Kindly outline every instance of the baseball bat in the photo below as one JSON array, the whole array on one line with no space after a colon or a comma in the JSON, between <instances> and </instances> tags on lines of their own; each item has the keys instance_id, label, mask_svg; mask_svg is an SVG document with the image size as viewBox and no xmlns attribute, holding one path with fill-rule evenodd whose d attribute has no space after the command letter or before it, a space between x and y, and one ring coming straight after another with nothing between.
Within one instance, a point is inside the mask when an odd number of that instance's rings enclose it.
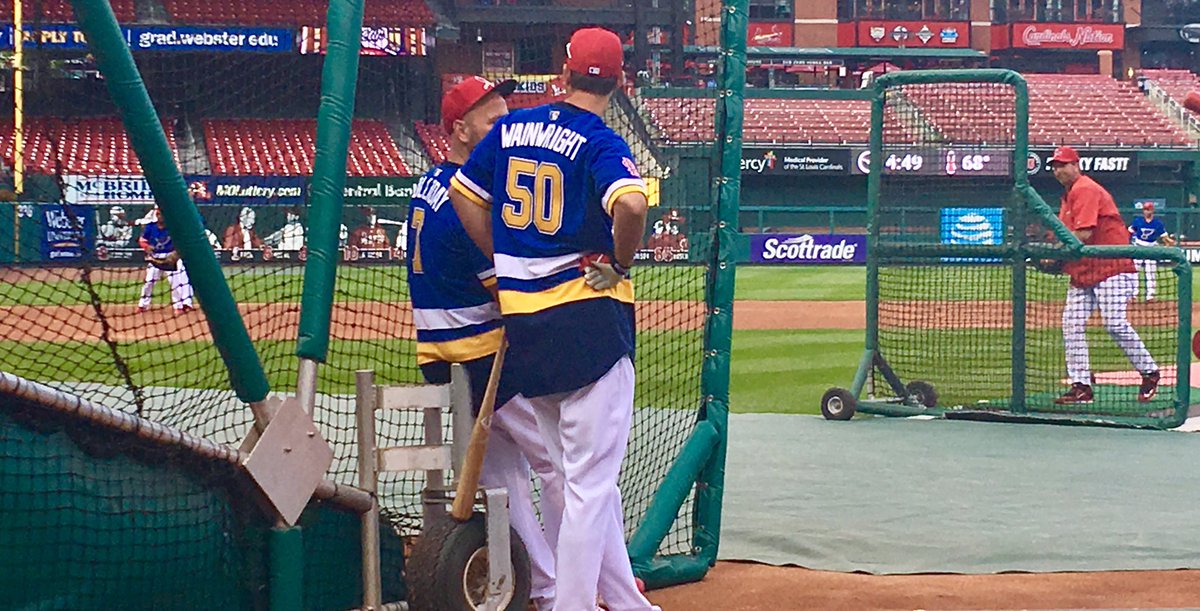
<instances>
[{"instance_id":1,"label":"baseball bat","mask_svg":"<svg viewBox=\"0 0 1200 611\"><path fill-rule=\"evenodd\" d=\"M450 515L459 522L465 522L472 517L474 506L475 492L478 487L481 469L490 435L490 426L501 372L508 344L506 336L502 334L500 345L493 362L479 413L475 421L460 475Z\"/></svg>"}]
</instances>

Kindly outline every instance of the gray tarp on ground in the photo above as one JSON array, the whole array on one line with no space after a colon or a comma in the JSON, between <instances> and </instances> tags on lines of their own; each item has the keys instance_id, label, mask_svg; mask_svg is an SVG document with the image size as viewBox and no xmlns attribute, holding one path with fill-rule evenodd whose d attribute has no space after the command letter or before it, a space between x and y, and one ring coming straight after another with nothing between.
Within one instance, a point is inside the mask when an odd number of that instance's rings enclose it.
<instances>
[{"instance_id":1,"label":"gray tarp on ground","mask_svg":"<svg viewBox=\"0 0 1200 611\"><path fill-rule=\"evenodd\" d=\"M873 418L831 423L817 417L751 414L731 417L720 557L829 570L881 573L1030 571L1034 572L1200 568L1200 435L1081 427Z\"/></svg>"}]
</instances>

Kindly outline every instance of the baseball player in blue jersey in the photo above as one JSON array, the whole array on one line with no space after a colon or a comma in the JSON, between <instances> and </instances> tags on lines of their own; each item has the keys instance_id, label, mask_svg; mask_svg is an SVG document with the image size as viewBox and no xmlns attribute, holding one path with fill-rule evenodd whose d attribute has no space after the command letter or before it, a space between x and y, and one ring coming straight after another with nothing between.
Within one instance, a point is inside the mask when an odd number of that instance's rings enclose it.
<instances>
[{"instance_id":1,"label":"baseball player in blue jersey","mask_svg":"<svg viewBox=\"0 0 1200 611\"><path fill-rule=\"evenodd\" d=\"M462 363L468 372L475 408L479 409L502 334L501 314L496 299L496 279L492 261L481 253L465 232L448 198L450 179L498 118L508 112L504 98L516 88L516 81L506 81L497 85L476 76L461 82L445 94L442 105L443 126L450 135L451 148L447 161L429 170L416 184L408 218L407 269L418 339L417 358L425 379L432 383L449 383L451 363ZM506 487L510 496L510 521L529 552L532 571L532 597L539 610L552 608L555 594L554 557L548 537L557 537L557 518L561 511L561 488L529 402L514 393L507 365L502 375L488 446L480 481L484 487ZM530 476L531 465L543 483L542 503L547 534L534 511Z\"/></svg>"},{"instance_id":2,"label":"baseball player in blue jersey","mask_svg":"<svg viewBox=\"0 0 1200 611\"><path fill-rule=\"evenodd\" d=\"M1129 228L1132 244L1142 246L1154 246L1160 243L1169 246L1175 242L1167 232L1164 224L1160 219L1154 218L1155 206L1152 202L1144 202L1142 210L1142 216L1135 218ZM1135 268L1145 276L1145 301L1154 301L1156 289L1157 260L1135 260Z\"/></svg>"},{"instance_id":3,"label":"baseball player in blue jersey","mask_svg":"<svg viewBox=\"0 0 1200 611\"><path fill-rule=\"evenodd\" d=\"M563 509L556 549L557 611L593 611L599 591L611 611L656 610L637 588L626 549L618 477L628 441L634 400L634 293L627 273L644 233L647 210L646 188L627 144L601 118L624 75L621 40L613 32L592 28L576 31L569 42L564 76L568 92L564 101L514 112L500 119L452 179L452 203L468 233L484 253L494 256L500 304L510 345L507 358L521 393L529 399L563 488Z\"/></svg>"},{"instance_id":4,"label":"baseball player in blue jersey","mask_svg":"<svg viewBox=\"0 0 1200 611\"><path fill-rule=\"evenodd\" d=\"M138 305L138 312L146 312L151 305L154 287L165 272L171 287L171 302L174 310L178 315L193 310L193 291L183 263L176 252L160 211L157 207L153 211L154 221L146 224L138 243L145 253L148 266Z\"/></svg>"}]
</instances>

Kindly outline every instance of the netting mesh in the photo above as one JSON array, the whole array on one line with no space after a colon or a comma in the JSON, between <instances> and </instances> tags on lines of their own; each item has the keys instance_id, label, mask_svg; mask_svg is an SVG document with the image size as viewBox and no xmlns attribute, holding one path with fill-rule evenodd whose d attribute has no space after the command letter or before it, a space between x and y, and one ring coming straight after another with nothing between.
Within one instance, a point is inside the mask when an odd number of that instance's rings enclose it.
<instances>
[{"instance_id":1,"label":"netting mesh","mask_svg":"<svg viewBox=\"0 0 1200 611\"><path fill-rule=\"evenodd\" d=\"M1013 159L1016 142L1016 89L1004 83L914 83L885 90L882 173L875 215L881 252L872 259L878 270L878 349L901 383L927 382L936 389L938 408L1025 411L1084 417L1170 418L1176 414L1175 373L1179 341L1179 282L1163 255L1149 263L1091 261L1088 265L1120 265L1125 272L1092 289L1072 288L1067 274L1042 272L1029 265L1028 249L1058 245L1049 225L1015 189L1014 163L1026 164L1026 159ZM1062 402L1059 398L1075 381L1091 385L1094 396L1085 401ZM1155 371L1161 376L1156 397L1139 402L1145 374ZM904 395L875 370L871 382L879 397ZM1014 381L1025 384L1022 400L1013 404ZM1025 305L1024 326L1016 322L1020 303ZM1034 164L1029 173L1045 169Z\"/></svg>"},{"instance_id":2,"label":"netting mesh","mask_svg":"<svg viewBox=\"0 0 1200 611\"><path fill-rule=\"evenodd\" d=\"M238 445L251 424L251 412L234 395L199 302L183 271L162 272L148 265L139 239L156 220L154 202L105 84L83 43L26 45L22 112L0 103L6 179L21 158L25 180L0 208L0 369L218 442ZM277 47L235 52L155 47L133 36L135 59L274 393L293 393L296 383L295 343L305 263L315 131L326 35L320 28L264 28L287 37ZM438 74L427 53L434 43L431 28L407 27L366 31L349 156L328 362L321 367L315 418L336 453L329 478L355 484L354 371L373 368L380 384L420 383L404 265L407 204L415 178L446 155L446 135L439 125L437 85L453 84L457 73ZM604 118L629 143L652 192L647 242L633 273L638 299L637 411L621 482L629 531L638 527L659 484L696 422L699 403L712 180L711 141L680 143L668 138L648 111L631 78ZM515 76L522 86L509 102L513 109L562 98L561 68L567 31L530 42L522 29L494 27L487 32L488 42L510 40L518 58L506 66L483 62L488 77ZM383 511L398 534L418 532L422 474L381 477ZM419 443L423 430L417 416L382 411L378 425L381 446ZM28 40L50 40L52 30L75 40L73 26L52 23L47 11L26 7ZM666 554L692 552L690 500L660 550ZM671 112L694 117L707 102L710 135L712 100L687 100ZM29 481L6 485L0 501L31 492ZM89 477L67 461L58 475ZM174 560L186 561L190 547L179 545ZM334 572L321 572L314 581L340 579ZM133 24L132 6L117 12ZM16 116L23 125L14 139Z\"/></svg>"}]
</instances>

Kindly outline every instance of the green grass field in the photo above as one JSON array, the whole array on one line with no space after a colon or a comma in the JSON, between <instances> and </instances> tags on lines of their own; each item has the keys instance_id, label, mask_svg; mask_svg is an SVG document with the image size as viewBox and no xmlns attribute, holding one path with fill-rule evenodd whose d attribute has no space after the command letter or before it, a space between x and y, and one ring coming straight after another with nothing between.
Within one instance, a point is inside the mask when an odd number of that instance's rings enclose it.
<instances>
[{"instance_id":1,"label":"green grass field","mask_svg":"<svg viewBox=\"0 0 1200 611\"><path fill-rule=\"evenodd\" d=\"M731 390L735 412L816 413L821 396L829 386L848 386L862 350L863 332L859 330L783 331L736 331L734 337ZM737 270L737 300L863 300L866 273L863 267L746 267ZM107 346L97 344L28 344L0 341L0 368L39 380L72 379L120 386ZM224 388L228 379L215 365L215 348L200 342L145 342L121 345L122 356L130 362L137 384ZM662 404L676 386L691 383L699 373L692 356L700 344L700 332L643 331L639 335L641 365L657 373L641 380L639 395L648 404ZM226 272L237 299L249 302L285 302L298 300L302 268L267 267L256 270L233 268ZM391 342L332 342L338 364L323 369L323 392L351 392L355 367L379 367L379 354L412 354L412 347ZM972 271L976 284L963 277L963 268L924 268L918 287L929 287L926 298L945 299L948 294L960 292L963 299L1002 299L1009 288L1001 276L991 282L988 269ZM402 268L354 268L339 269L338 301L392 300L407 293ZM699 301L700 268L646 267L638 270L640 299L683 299ZM87 293L79 282L17 282L0 285L0 305L51 305L89 302ZM289 388L295 384L291 341L258 341L258 347L276 388ZM141 284L140 275L94 285L106 303L133 303ZM1036 293L1057 300L1065 289L1062 278L1039 278ZM1000 346L984 360L1005 362L1003 343L968 336L959 340L961 345ZM1093 341L1095 361L1118 360L1107 338L1098 333ZM905 271L892 271L893 288L884 294L901 298ZM1044 340L1047 349L1061 344L1055 329ZM165 285L156 290L160 303L168 299ZM380 372L393 379L402 375L397 372ZM941 365L959 368L961 362ZM651 341L660 347L648 350Z\"/></svg>"}]
</instances>

